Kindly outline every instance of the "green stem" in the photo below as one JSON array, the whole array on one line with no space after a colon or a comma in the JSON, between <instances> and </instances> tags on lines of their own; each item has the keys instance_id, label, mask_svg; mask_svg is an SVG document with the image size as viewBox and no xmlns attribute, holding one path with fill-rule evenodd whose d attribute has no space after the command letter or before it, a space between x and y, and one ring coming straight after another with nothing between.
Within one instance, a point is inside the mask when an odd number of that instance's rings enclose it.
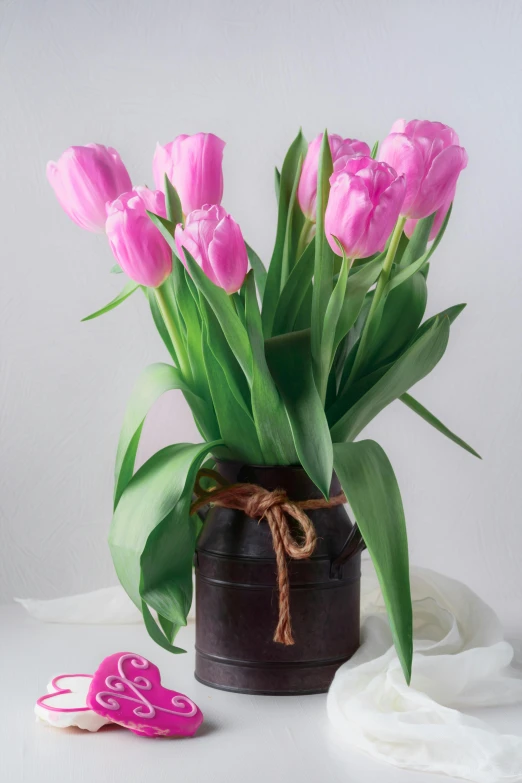
<instances>
[{"instance_id":1,"label":"green stem","mask_svg":"<svg viewBox=\"0 0 522 783\"><path fill-rule=\"evenodd\" d=\"M311 240L313 236L313 232L315 228L315 223L306 218L299 236L296 254L296 261L298 260Z\"/></svg>"},{"instance_id":2,"label":"green stem","mask_svg":"<svg viewBox=\"0 0 522 783\"><path fill-rule=\"evenodd\" d=\"M352 369L350 375L348 386L355 380L363 362L368 340L370 325L381 300L390 277L392 267L406 220L406 218L401 216L398 220L393 231L380 275L377 284L368 316L363 329Z\"/></svg>"},{"instance_id":3,"label":"green stem","mask_svg":"<svg viewBox=\"0 0 522 783\"><path fill-rule=\"evenodd\" d=\"M170 337L178 360L179 368L185 380L192 380L192 374L181 336L175 322L172 314L169 308L168 300L164 288L165 283L161 286L153 290L156 297L157 303L167 330Z\"/></svg>"}]
</instances>

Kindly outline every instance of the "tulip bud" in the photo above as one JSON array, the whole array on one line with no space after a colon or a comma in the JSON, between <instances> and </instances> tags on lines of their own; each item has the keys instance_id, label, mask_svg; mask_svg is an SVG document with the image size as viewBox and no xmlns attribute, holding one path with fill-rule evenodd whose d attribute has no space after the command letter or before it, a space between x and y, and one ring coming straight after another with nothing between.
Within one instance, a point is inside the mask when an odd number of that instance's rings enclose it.
<instances>
[{"instance_id":1,"label":"tulip bud","mask_svg":"<svg viewBox=\"0 0 522 783\"><path fill-rule=\"evenodd\" d=\"M308 146L308 150L304 160L297 193L299 205L306 218L313 223L316 219L316 208L317 186L319 159L322 142L323 134L319 134ZM355 139L344 139L340 136L335 134L329 134L328 137L334 170L342 168L348 159L355 156L370 156L370 148L366 143Z\"/></svg>"},{"instance_id":2,"label":"tulip bud","mask_svg":"<svg viewBox=\"0 0 522 783\"><path fill-rule=\"evenodd\" d=\"M165 146L157 145L153 160L153 175L157 190L163 190L165 173L179 194L184 215L208 204L220 205L223 194L223 183L222 162L225 143L213 134L200 133L193 135L181 135Z\"/></svg>"},{"instance_id":3,"label":"tulip bud","mask_svg":"<svg viewBox=\"0 0 522 783\"><path fill-rule=\"evenodd\" d=\"M392 127L392 131L381 144L379 151L379 160L387 163L406 178L406 194L401 213L405 217L419 219L426 217L438 210L446 203L454 192L459 174L466 167L468 159L465 149L459 145L459 139L454 130L442 123L416 120L408 122L399 119Z\"/></svg>"},{"instance_id":4,"label":"tulip bud","mask_svg":"<svg viewBox=\"0 0 522 783\"><path fill-rule=\"evenodd\" d=\"M85 146L74 146L67 149L61 156L57 162L51 161L47 164L47 178L54 190L60 204L69 217L82 228L94 232L101 232L105 229L106 215L106 204L132 188L130 177L117 151L99 144L89 144Z\"/></svg>"},{"instance_id":5,"label":"tulip bud","mask_svg":"<svg viewBox=\"0 0 522 783\"><path fill-rule=\"evenodd\" d=\"M329 244L337 255L342 255L339 248L333 237L337 238L342 244L348 258L366 257L383 250L387 240L397 221L404 197L405 189L405 180L403 176L398 177L395 171L385 163L375 161L368 157L355 157L347 160L343 168L334 171L330 179L331 188L325 216L325 231Z\"/></svg>"},{"instance_id":6,"label":"tulip bud","mask_svg":"<svg viewBox=\"0 0 522 783\"><path fill-rule=\"evenodd\" d=\"M428 241L431 241L435 239L441 228L444 220L450 207L456 192L452 192L449 197L447 202L444 203L436 212L434 221L431 228ZM419 220L409 218L406 222L404 228L404 232L410 239Z\"/></svg>"},{"instance_id":7,"label":"tulip bud","mask_svg":"<svg viewBox=\"0 0 522 783\"><path fill-rule=\"evenodd\" d=\"M230 294L240 289L247 272L248 260L245 243L239 226L222 206L215 205L206 205L201 209L195 210L187 216L184 229L180 223L175 230L175 240L179 256L185 264L184 247L189 252L212 282Z\"/></svg>"},{"instance_id":8,"label":"tulip bud","mask_svg":"<svg viewBox=\"0 0 522 783\"><path fill-rule=\"evenodd\" d=\"M144 187L137 187L107 205L106 231L111 248L117 261L125 273L140 285L156 288L160 286L172 271L172 253L168 244L147 214L147 210L166 218L165 195L158 191L152 191Z\"/></svg>"}]
</instances>

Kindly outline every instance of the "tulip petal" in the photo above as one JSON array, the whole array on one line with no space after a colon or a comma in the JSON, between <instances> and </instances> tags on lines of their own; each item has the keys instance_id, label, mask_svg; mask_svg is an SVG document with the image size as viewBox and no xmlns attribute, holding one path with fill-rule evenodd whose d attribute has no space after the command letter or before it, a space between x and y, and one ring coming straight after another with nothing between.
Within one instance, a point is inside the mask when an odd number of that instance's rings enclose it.
<instances>
[{"instance_id":1,"label":"tulip petal","mask_svg":"<svg viewBox=\"0 0 522 783\"><path fill-rule=\"evenodd\" d=\"M464 148L452 145L443 150L434 160L420 188L414 207L410 213L410 217L419 219L428 216L444 205L453 195L460 172L466 167L468 158Z\"/></svg>"},{"instance_id":2,"label":"tulip petal","mask_svg":"<svg viewBox=\"0 0 522 783\"><path fill-rule=\"evenodd\" d=\"M361 248L361 257L365 257L377 252L382 252L399 216L406 188L406 183L403 175L394 180L379 196L379 200L374 209L370 218L365 238L364 247Z\"/></svg>"},{"instance_id":3,"label":"tulip petal","mask_svg":"<svg viewBox=\"0 0 522 783\"><path fill-rule=\"evenodd\" d=\"M246 248L239 225L228 215L220 221L216 228L208 249L209 264L214 275L218 279L218 283L229 295L240 289L247 273L248 259ZM212 279L210 273L203 266L203 270Z\"/></svg>"},{"instance_id":4,"label":"tulip petal","mask_svg":"<svg viewBox=\"0 0 522 783\"><path fill-rule=\"evenodd\" d=\"M401 211L402 215L408 215L411 208L414 203L421 184L424 173L423 157L419 149L404 133L393 133L384 139L379 150L378 159L387 163L400 175L404 173L406 180L405 196Z\"/></svg>"},{"instance_id":5,"label":"tulip petal","mask_svg":"<svg viewBox=\"0 0 522 783\"><path fill-rule=\"evenodd\" d=\"M358 243L363 238L373 206L366 184L361 178L355 175L351 175L343 170L331 176L331 189L325 215L325 231L328 243L337 256L342 254L333 236L338 238L349 258L360 257Z\"/></svg>"}]
</instances>

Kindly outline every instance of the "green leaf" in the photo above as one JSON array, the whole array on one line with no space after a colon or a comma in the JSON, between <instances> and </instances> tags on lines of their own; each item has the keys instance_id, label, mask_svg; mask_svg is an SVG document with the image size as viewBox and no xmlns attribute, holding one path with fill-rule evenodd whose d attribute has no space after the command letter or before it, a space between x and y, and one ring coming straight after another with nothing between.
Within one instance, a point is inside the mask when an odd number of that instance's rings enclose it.
<instances>
[{"instance_id":1,"label":"green leaf","mask_svg":"<svg viewBox=\"0 0 522 783\"><path fill-rule=\"evenodd\" d=\"M252 270L253 270L256 284L261 300L263 299L265 288L266 286L267 272L262 261L252 248L245 242L248 257Z\"/></svg>"},{"instance_id":2,"label":"green leaf","mask_svg":"<svg viewBox=\"0 0 522 783\"><path fill-rule=\"evenodd\" d=\"M450 323L448 317L435 322L429 331L411 345L393 364L380 380L350 408L346 411L344 398L342 394L328 413L329 420L332 424L331 433L333 442L353 441L357 436L378 413L428 374L436 365L444 354L449 337Z\"/></svg>"},{"instance_id":3,"label":"green leaf","mask_svg":"<svg viewBox=\"0 0 522 783\"><path fill-rule=\"evenodd\" d=\"M373 147L371 151L371 158L375 160L377 156L379 145L379 141L376 141L373 146Z\"/></svg>"},{"instance_id":4,"label":"green leaf","mask_svg":"<svg viewBox=\"0 0 522 783\"><path fill-rule=\"evenodd\" d=\"M425 254L430 234L436 214L436 212L425 218L418 220L413 233L409 241L400 263L402 267L406 267Z\"/></svg>"},{"instance_id":5,"label":"green leaf","mask_svg":"<svg viewBox=\"0 0 522 783\"><path fill-rule=\"evenodd\" d=\"M122 268L118 265L120 264L115 264L111 267L110 272L110 273L115 274L122 274L123 272Z\"/></svg>"},{"instance_id":6,"label":"green leaf","mask_svg":"<svg viewBox=\"0 0 522 783\"><path fill-rule=\"evenodd\" d=\"M354 273L350 273L348 280L345 298L336 329L334 345L336 347L354 325L360 313L364 303L366 295L369 289L376 281L381 271L384 259L384 254L380 254L378 257L371 261Z\"/></svg>"},{"instance_id":7,"label":"green leaf","mask_svg":"<svg viewBox=\"0 0 522 783\"><path fill-rule=\"evenodd\" d=\"M177 367L179 363L177 355L169 333L166 327L158 305L154 290L155 289L144 289L148 300L151 312L156 328L172 359Z\"/></svg>"},{"instance_id":8,"label":"green leaf","mask_svg":"<svg viewBox=\"0 0 522 783\"><path fill-rule=\"evenodd\" d=\"M230 450L234 458L252 464L259 464L263 462L263 457L259 443L255 426L251 414L238 401L232 390L233 377L226 362L220 363L216 358L209 344L214 335L212 331L212 325L207 322L204 327L202 336L203 356L210 389L222 438L225 444Z\"/></svg>"},{"instance_id":9,"label":"green leaf","mask_svg":"<svg viewBox=\"0 0 522 783\"><path fill-rule=\"evenodd\" d=\"M283 403L269 370L266 360L261 318L252 274L248 273L246 284L246 294L245 303L247 327L253 354L253 375L251 393L254 421L265 464L276 465L294 464L298 460L289 423Z\"/></svg>"},{"instance_id":10,"label":"green leaf","mask_svg":"<svg viewBox=\"0 0 522 783\"><path fill-rule=\"evenodd\" d=\"M315 238L307 247L292 270L283 288L275 311L273 331L274 337L294 330L296 319L312 281L314 267L315 247Z\"/></svg>"},{"instance_id":11,"label":"green leaf","mask_svg":"<svg viewBox=\"0 0 522 783\"><path fill-rule=\"evenodd\" d=\"M286 280L285 274L289 274L290 270L289 256L292 237L292 225L293 213L296 202L295 198L303 159L306 154L307 146L301 130L287 152L282 168L280 182L280 193L278 205L278 218L275 245L268 271L263 299L262 318L265 337L271 336L275 311L281 290Z\"/></svg>"},{"instance_id":12,"label":"green leaf","mask_svg":"<svg viewBox=\"0 0 522 783\"><path fill-rule=\"evenodd\" d=\"M275 167L274 176L274 184L276 196L277 201L279 202L280 195L281 179L281 174L277 167Z\"/></svg>"},{"instance_id":13,"label":"green leaf","mask_svg":"<svg viewBox=\"0 0 522 783\"><path fill-rule=\"evenodd\" d=\"M331 369L337 344L335 341L337 327L345 299L349 268L349 262L344 251L341 244L338 243L342 250L343 256L342 264L338 279L330 297L324 318L321 349L321 375L327 377Z\"/></svg>"},{"instance_id":14,"label":"green leaf","mask_svg":"<svg viewBox=\"0 0 522 783\"><path fill-rule=\"evenodd\" d=\"M105 306L93 313L83 318L82 322L94 319L114 309L129 297L140 287L139 284L133 281L129 281L118 295Z\"/></svg>"},{"instance_id":15,"label":"green leaf","mask_svg":"<svg viewBox=\"0 0 522 783\"><path fill-rule=\"evenodd\" d=\"M282 397L290 424L297 453L300 462L310 478L327 499L332 477L332 444L322 403L315 386L311 361L310 340L310 331L306 330L272 338L266 341L265 348L268 366Z\"/></svg>"},{"instance_id":16,"label":"green leaf","mask_svg":"<svg viewBox=\"0 0 522 783\"><path fill-rule=\"evenodd\" d=\"M416 413L423 419L437 430L466 451L480 459L483 459L476 451L463 440L449 429L437 418L431 413L420 403L410 395L405 392L399 399L408 407Z\"/></svg>"},{"instance_id":17,"label":"green leaf","mask_svg":"<svg viewBox=\"0 0 522 783\"><path fill-rule=\"evenodd\" d=\"M166 173L165 172L164 179L165 197L167 217L170 222L175 225L183 222L183 215L182 208L179 196L174 186L173 186Z\"/></svg>"},{"instance_id":18,"label":"green leaf","mask_svg":"<svg viewBox=\"0 0 522 783\"><path fill-rule=\"evenodd\" d=\"M418 329L414 336L414 340L418 340L422 336L431 329L435 322L447 317L451 325L455 320L466 307L465 302L451 307L450 307L431 317L424 322Z\"/></svg>"},{"instance_id":19,"label":"green leaf","mask_svg":"<svg viewBox=\"0 0 522 783\"><path fill-rule=\"evenodd\" d=\"M373 562L379 580L390 623L393 639L406 681L410 683L413 649L412 610L409 573L408 542L403 507L399 489L393 469L384 451L375 441L366 440L355 443L334 444L334 468L350 505Z\"/></svg>"},{"instance_id":20,"label":"green leaf","mask_svg":"<svg viewBox=\"0 0 522 783\"><path fill-rule=\"evenodd\" d=\"M396 274L391 277L387 287L387 293L391 290L402 283L418 271L422 271L437 248L444 234L451 215L452 206L450 206L440 230L430 248L421 256L404 268L404 258ZM407 250L404 255L406 256L409 249L409 244Z\"/></svg>"},{"instance_id":21,"label":"green leaf","mask_svg":"<svg viewBox=\"0 0 522 783\"><path fill-rule=\"evenodd\" d=\"M209 429L204 435L210 439L214 439L217 433L212 416L209 417L204 402L187 387L177 369L165 363L156 363L149 366L144 370L133 389L128 402L119 438L116 458L115 473L114 507L116 508L123 491L132 477L138 445L143 425L148 412L157 400L166 392L177 388L182 391L195 415L198 419L209 422Z\"/></svg>"},{"instance_id":22,"label":"green leaf","mask_svg":"<svg viewBox=\"0 0 522 783\"><path fill-rule=\"evenodd\" d=\"M143 602L174 626L172 636L177 628L185 624L192 597L192 561L195 545L195 524L189 513L196 473L205 456L222 441L205 444L179 444L162 449L147 461L132 478L123 493L114 514L109 535L109 544L115 568L120 582L135 605L143 612ZM151 632L150 617L144 612L147 629ZM168 646L172 652L183 652L178 648ZM165 645L170 641L165 637Z\"/></svg>"},{"instance_id":23,"label":"green leaf","mask_svg":"<svg viewBox=\"0 0 522 783\"><path fill-rule=\"evenodd\" d=\"M399 287L392 289L385 302L379 326L368 348L368 367L375 367L384 363L402 351L410 342L423 318L427 300L427 288L425 279L422 274L418 273L408 279L404 284Z\"/></svg>"},{"instance_id":24,"label":"green leaf","mask_svg":"<svg viewBox=\"0 0 522 783\"><path fill-rule=\"evenodd\" d=\"M215 314L231 349L250 384L252 377L252 358L250 346L246 330L237 314L233 302L224 290L213 283L206 275L188 251L184 249L188 269L197 287L208 302Z\"/></svg>"},{"instance_id":25,"label":"green leaf","mask_svg":"<svg viewBox=\"0 0 522 783\"><path fill-rule=\"evenodd\" d=\"M177 251L173 235L175 230L176 224L168 219L146 210L147 214L151 220L158 229L173 251L177 255Z\"/></svg>"},{"instance_id":26,"label":"green leaf","mask_svg":"<svg viewBox=\"0 0 522 783\"><path fill-rule=\"evenodd\" d=\"M322 338L325 312L332 292L335 255L326 238L324 227L324 218L330 190L329 179L333 170L332 160L327 131L324 131L322 141L318 167L318 177L316 207L316 223L314 277L314 281L312 301L311 340L314 373L321 400L325 400L328 377L324 371L321 354Z\"/></svg>"}]
</instances>

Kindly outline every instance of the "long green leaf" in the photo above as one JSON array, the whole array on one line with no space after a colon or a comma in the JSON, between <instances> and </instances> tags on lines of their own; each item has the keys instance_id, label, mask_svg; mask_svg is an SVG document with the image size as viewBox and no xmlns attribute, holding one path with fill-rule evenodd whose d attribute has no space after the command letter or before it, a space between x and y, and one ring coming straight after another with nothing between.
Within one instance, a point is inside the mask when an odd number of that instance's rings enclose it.
<instances>
[{"instance_id":1,"label":"long green leaf","mask_svg":"<svg viewBox=\"0 0 522 783\"><path fill-rule=\"evenodd\" d=\"M436 214L436 213L418 221L404 253L401 258L400 265L405 268L425 254L430 234Z\"/></svg>"},{"instance_id":2,"label":"long green leaf","mask_svg":"<svg viewBox=\"0 0 522 783\"><path fill-rule=\"evenodd\" d=\"M306 330L272 338L266 341L265 347L268 366L282 397L288 417L299 461L311 479L325 496L328 497L332 476L332 444L322 403L315 385L311 361L310 346L310 331Z\"/></svg>"},{"instance_id":3,"label":"long green leaf","mask_svg":"<svg viewBox=\"0 0 522 783\"><path fill-rule=\"evenodd\" d=\"M325 312L332 292L335 255L326 238L324 227L324 218L330 190L329 179L333 170L332 160L327 131L325 130L322 141L318 169L317 195L316 202L316 223L313 295L312 299L311 342L314 373L321 400L325 400L328 377L321 355L322 338Z\"/></svg>"},{"instance_id":4,"label":"long green leaf","mask_svg":"<svg viewBox=\"0 0 522 783\"><path fill-rule=\"evenodd\" d=\"M93 313L83 318L82 322L94 319L112 310L118 306L129 297L141 286L133 281L129 281L118 295L105 306Z\"/></svg>"},{"instance_id":5,"label":"long green leaf","mask_svg":"<svg viewBox=\"0 0 522 783\"><path fill-rule=\"evenodd\" d=\"M339 416L345 403L342 394L328 413L331 426L331 433L333 442L353 441L357 436L377 414L393 401L406 392L432 370L443 356L448 342L450 323L448 317L435 322L429 331L411 345L393 364L380 380L351 407Z\"/></svg>"},{"instance_id":6,"label":"long green leaf","mask_svg":"<svg viewBox=\"0 0 522 783\"><path fill-rule=\"evenodd\" d=\"M195 544L195 522L190 518L189 511L196 472L206 455L222 442L218 441L207 444L179 444L162 449L147 461L130 480L123 493L114 514L109 535L109 544L114 564L119 580L132 601L142 611L144 602L177 628L185 624L192 597L192 561ZM149 615L144 611L147 626L150 633ZM172 652L183 652L178 648L169 646ZM170 641L165 638L165 646Z\"/></svg>"},{"instance_id":7,"label":"long green leaf","mask_svg":"<svg viewBox=\"0 0 522 783\"><path fill-rule=\"evenodd\" d=\"M483 459L476 451L463 440L448 428L436 417L430 412L419 402L410 395L406 393L398 398L409 408L416 413L425 421L456 444L479 459Z\"/></svg>"},{"instance_id":8,"label":"long green leaf","mask_svg":"<svg viewBox=\"0 0 522 783\"><path fill-rule=\"evenodd\" d=\"M409 575L408 542L403 507L399 489L393 469L384 451L375 441L367 440L354 443L334 444L334 468L350 505L373 562L382 591L398 656L407 682L410 683L413 649L412 608Z\"/></svg>"},{"instance_id":9,"label":"long green leaf","mask_svg":"<svg viewBox=\"0 0 522 783\"><path fill-rule=\"evenodd\" d=\"M211 334L212 327L206 322L202 336L203 355L211 393L222 438L225 444L230 450L234 458L252 464L262 464L263 458L252 416L237 400L231 388L232 379L227 363L219 364L210 346Z\"/></svg>"},{"instance_id":10,"label":"long green leaf","mask_svg":"<svg viewBox=\"0 0 522 783\"><path fill-rule=\"evenodd\" d=\"M361 311L367 293L369 289L376 281L381 271L384 258L383 253L354 273L351 273L348 279L345 298L336 329L334 345L336 347L354 325Z\"/></svg>"},{"instance_id":11,"label":"long green leaf","mask_svg":"<svg viewBox=\"0 0 522 783\"><path fill-rule=\"evenodd\" d=\"M370 370L388 361L399 354L410 342L423 318L427 301L427 291L426 280L422 274L418 273L411 277L402 285L392 290L386 299L380 323L371 343L368 347L368 359L367 366Z\"/></svg>"},{"instance_id":12,"label":"long green leaf","mask_svg":"<svg viewBox=\"0 0 522 783\"><path fill-rule=\"evenodd\" d=\"M327 377L331 369L337 344L335 340L338 323L343 307L345 301L346 291L349 269L349 262L343 250L343 259L341 269L335 286L330 297L325 314L322 334L321 357L322 373Z\"/></svg>"},{"instance_id":13,"label":"long green leaf","mask_svg":"<svg viewBox=\"0 0 522 783\"><path fill-rule=\"evenodd\" d=\"M253 375L251 393L254 421L265 464L284 465L292 464L298 461L288 418L282 401L269 370L266 360L261 318L252 273L248 274L246 282L245 306L247 327L253 354Z\"/></svg>"},{"instance_id":14,"label":"long green leaf","mask_svg":"<svg viewBox=\"0 0 522 783\"><path fill-rule=\"evenodd\" d=\"M249 244L245 242L248 258L252 269L254 273L255 281L262 301L266 285L267 273L265 266L257 254Z\"/></svg>"},{"instance_id":15,"label":"long green leaf","mask_svg":"<svg viewBox=\"0 0 522 783\"><path fill-rule=\"evenodd\" d=\"M114 508L116 508L123 491L132 477L141 432L146 416L153 405L165 392L176 389L181 390L186 398L197 419L204 422L208 427L204 434L210 440L214 440L219 433L212 410L210 412L204 402L187 387L178 370L170 365L163 363L156 363L147 367L142 373L133 389L128 402L119 439L116 458L115 473Z\"/></svg>"},{"instance_id":16,"label":"long green leaf","mask_svg":"<svg viewBox=\"0 0 522 783\"><path fill-rule=\"evenodd\" d=\"M451 307L450 307L431 317L421 324L414 336L414 340L420 339L426 332L430 330L435 322L445 317L449 319L451 325L455 320L466 307L465 302Z\"/></svg>"},{"instance_id":17,"label":"long green leaf","mask_svg":"<svg viewBox=\"0 0 522 783\"><path fill-rule=\"evenodd\" d=\"M289 148L281 170L277 229L274 249L268 270L265 290L263 297L262 319L264 333L267 338L272 335L273 320L279 296L285 281L283 274L284 268L290 273L288 260L289 246L292 236L292 211L295 205L295 196L302 162L307 150L306 142L300 130L298 135Z\"/></svg>"},{"instance_id":18,"label":"long green leaf","mask_svg":"<svg viewBox=\"0 0 522 783\"><path fill-rule=\"evenodd\" d=\"M240 365L250 384L252 377L252 356L246 330L239 317L232 301L225 291L213 283L202 270L189 252L185 248L185 256L188 270L197 287L208 302L215 314L231 349Z\"/></svg>"},{"instance_id":19,"label":"long green leaf","mask_svg":"<svg viewBox=\"0 0 522 783\"><path fill-rule=\"evenodd\" d=\"M275 336L293 331L297 317L311 283L313 277L315 250L315 238L306 248L291 272L284 286L278 301L274 318L273 335Z\"/></svg>"}]
</instances>

